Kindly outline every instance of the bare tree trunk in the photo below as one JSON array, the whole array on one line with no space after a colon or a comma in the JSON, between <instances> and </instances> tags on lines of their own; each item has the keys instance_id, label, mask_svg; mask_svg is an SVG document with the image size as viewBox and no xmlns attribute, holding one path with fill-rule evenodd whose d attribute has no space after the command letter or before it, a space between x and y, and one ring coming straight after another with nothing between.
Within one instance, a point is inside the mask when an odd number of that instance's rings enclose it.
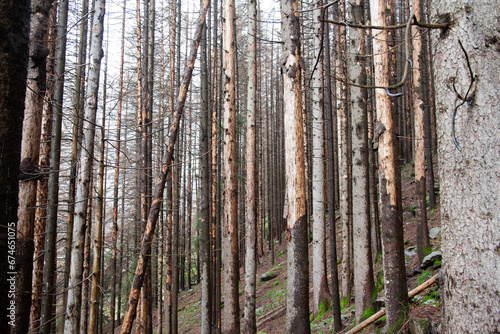
<instances>
[{"instance_id":1,"label":"bare tree trunk","mask_svg":"<svg viewBox=\"0 0 500 334\"><path fill-rule=\"evenodd\" d=\"M52 0L33 0L32 5L28 71L27 75L24 120L22 129L20 179L19 188L19 201L15 254L15 258L18 268L15 282L17 293L14 298L15 304L15 323L12 329L11 333L26 333L29 328L29 319L31 304L32 278L34 243L34 225L35 217L37 184L41 176L38 166L42 118L46 84L46 58L49 52L47 45L47 24Z\"/></svg>"},{"instance_id":2,"label":"bare tree trunk","mask_svg":"<svg viewBox=\"0 0 500 334\"><path fill-rule=\"evenodd\" d=\"M102 262L101 251L103 244L103 237L102 232L103 228L104 212L103 208L104 184L105 134L106 95L107 73L107 58L106 61L106 67L104 73L102 117L101 132L100 154L98 178L97 203L96 223L94 246L94 252L92 272L92 285L90 302L89 323L89 334L97 334L97 323L98 313L101 272L101 264Z\"/></svg>"},{"instance_id":3,"label":"bare tree trunk","mask_svg":"<svg viewBox=\"0 0 500 334\"><path fill-rule=\"evenodd\" d=\"M84 239L84 249L83 272L83 277L87 278L90 274L91 248L93 211L92 210L92 197L88 197L87 216L87 220L85 230L83 231ZM89 294L90 279L86 279L81 282L82 288L82 301L80 310L79 317L80 328L82 333L87 333L88 329L89 317ZM93 184L93 179L91 179L90 189Z\"/></svg>"},{"instance_id":4,"label":"bare tree trunk","mask_svg":"<svg viewBox=\"0 0 500 334\"><path fill-rule=\"evenodd\" d=\"M105 0L101 0L96 5L93 23L91 45L91 61L89 65L89 73L87 85L88 93L87 102L85 108L85 116L83 125L84 131L84 137L80 159L80 169L78 174L78 178L75 201L75 218L73 235L75 236L71 258L71 262L68 298L66 313L66 320L64 328L64 333L79 333L80 328L78 320L79 309L81 302L81 290L83 251L83 243L82 232L84 229L87 210L87 201L89 190L90 176L92 168L93 158L95 126L98 96L99 79L101 59L103 55L102 48L104 14L105 8Z\"/></svg>"},{"instance_id":5,"label":"bare tree trunk","mask_svg":"<svg viewBox=\"0 0 500 334\"><path fill-rule=\"evenodd\" d=\"M353 207L357 209L353 213L353 256L355 265L353 269L354 273L354 284L356 315L356 322L360 322L365 311L372 306L373 299L372 295L374 286L371 247L370 208L368 162L368 153L367 96L367 89L354 86L351 86L352 130L353 134L352 139L353 162L352 167ZM350 40L349 65L349 77L357 84L366 86L365 37L364 30L355 28L349 31ZM348 15L354 24L364 24L364 9L362 0L349 0L347 6L349 11Z\"/></svg>"},{"instance_id":6,"label":"bare tree trunk","mask_svg":"<svg viewBox=\"0 0 500 334\"><path fill-rule=\"evenodd\" d=\"M87 59L87 44L89 15L88 0L82 2L80 33L78 47L77 63L75 81L75 90L73 98L73 104L74 108L72 117L73 121L72 132L72 141L69 182L69 197L65 254L65 260L63 278L63 300L61 309L65 311L67 303L67 290L69 278L71 252L72 248L74 216L75 195L76 185L77 163L80 153L82 137L82 127L83 111L85 100L85 72ZM61 333L64 327L64 323L61 323Z\"/></svg>"},{"instance_id":7,"label":"bare tree trunk","mask_svg":"<svg viewBox=\"0 0 500 334\"><path fill-rule=\"evenodd\" d=\"M50 157L50 167L51 171L49 175L48 188L48 196L47 223L45 246L45 261L43 274L44 280L44 291L42 303L41 328L40 332L45 333L50 333L52 327L55 323L53 316L53 308L55 301L56 286L55 282L56 262L56 253L58 199L61 141L62 109L64 86L64 79L66 55L66 39L68 12L68 0L62 0L60 3L58 23L56 54L54 102L51 148Z\"/></svg>"},{"instance_id":8,"label":"bare tree trunk","mask_svg":"<svg viewBox=\"0 0 500 334\"><path fill-rule=\"evenodd\" d=\"M201 83L200 81L201 96L200 119L200 147L201 184L200 213L200 223L201 227L200 242L201 280L201 333L210 333L212 324L213 310L213 303L212 302L213 294L211 274L212 274L211 268L210 221L210 184L209 137L208 82L207 57L207 39L206 32L207 28L205 24L201 42L200 59Z\"/></svg>"},{"instance_id":9,"label":"bare tree trunk","mask_svg":"<svg viewBox=\"0 0 500 334\"><path fill-rule=\"evenodd\" d=\"M328 287L326 272L326 254L325 231L325 200L324 145L324 126L323 115L324 111L323 76L323 40L324 36L322 18L324 10L320 7L324 3L320 0L316 2L316 8L314 12L314 22L316 26L314 36L315 59L316 65L313 77L312 137L312 176L313 226L312 230L313 234L313 284L314 314L318 315L320 311L323 312L329 308L331 297Z\"/></svg>"},{"instance_id":10,"label":"bare tree trunk","mask_svg":"<svg viewBox=\"0 0 500 334\"><path fill-rule=\"evenodd\" d=\"M404 251L403 228L400 214L399 202L397 198L397 188L395 146L393 121L391 113L391 101L389 95L382 89L376 89L377 122L375 138L378 138L378 143L380 191L380 204L382 228L382 238L384 269L385 297L387 314L387 327L392 330L402 325L401 319L407 315L408 303ZM387 39L387 30L373 33L373 44L375 75L375 86L389 86L389 63ZM386 20L385 13L386 8L385 0L373 0L371 4L371 17L374 25L385 25Z\"/></svg>"},{"instance_id":11,"label":"bare tree trunk","mask_svg":"<svg viewBox=\"0 0 500 334\"><path fill-rule=\"evenodd\" d=\"M145 233L141 245L141 253L139 257L128 301L127 309L122 327L121 333L130 333L136 310L140 290L143 282L145 270L148 265L149 259L148 254L151 248L151 244L162 201L167 175L170 171L170 167L179 125L186 99L188 88L191 78L198 47L202 32L205 18L209 4L209 0L205 0L200 11L200 15L196 29L190 55L188 59L176 103L168 135L168 142L162 160L162 168L153 193L152 203L147 222Z\"/></svg>"},{"instance_id":12,"label":"bare tree trunk","mask_svg":"<svg viewBox=\"0 0 500 334\"><path fill-rule=\"evenodd\" d=\"M246 136L246 201L245 238L246 242L245 265L245 305L244 310L245 318L244 322L245 324L244 333L250 334L257 333L255 308L256 306L256 268L257 254L256 250L257 224L256 215L257 211L256 200L256 148L255 127L256 99L257 68L256 53L256 29L257 11L256 0L248 0L248 84L246 125L247 129Z\"/></svg>"},{"instance_id":13,"label":"bare tree trunk","mask_svg":"<svg viewBox=\"0 0 500 334\"><path fill-rule=\"evenodd\" d=\"M336 332L341 330L342 326L339 290L337 256L336 243L337 245L336 228L335 183L338 182L335 178L335 156L333 122L333 118L336 113L332 109L332 88L330 75L326 76L326 90L325 94L326 106L325 118L326 138L327 164L327 187L328 219L330 243L329 247L330 251L330 266L332 285L332 302L334 322L334 329ZM325 72L331 74L330 51L330 43L329 24L325 26ZM327 18L327 11L325 15Z\"/></svg>"},{"instance_id":14,"label":"bare tree trunk","mask_svg":"<svg viewBox=\"0 0 500 334\"><path fill-rule=\"evenodd\" d=\"M223 0L223 24L222 28L223 46L224 92L224 119L223 123L224 127L224 212L222 246L222 258L224 270L224 287L223 332L228 333L240 333L239 300L238 288L239 274L238 247L238 221L237 184L236 125L236 77L235 18L235 0Z\"/></svg>"},{"instance_id":15,"label":"bare tree trunk","mask_svg":"<svg viewBox=\"0 0 500 334\"><path fill-rule=\"evenodd\" d=\"M500 122L498 116L500 97L498 93L498 79L500 75L499 36L497 31L499 10L497 2L485 0L472 2L447 0L434 4L431 13L433 20L451 24L447 29L433 31L433 44L435 48L435 65L437 125L439 144L439 166L441 197L441 213L443 230L442 249L443 253L442 298L443 304L442 322L443 334L472 332L493 333L500 331L500 313L496 311L498 307L500 284L498 277L500 262L498 247L500 240L499 197L500 145L499 136ZM454 125L454 132L450 137L450 125Z\"/></svg>"},{"instance_id":16,"label":"bare tree trunk","mask_svg":"<svg viewBox=\"0 0 500 334\"><path fill-rule=\"evenodd\" d=\"M35 216L35 221L34 240L35 248L34 253L35 257L33 267L33 289L29 331L33 333L38 333L40 329L41 308L43 289L43 274L45 247L45 238L47 214L48 179L49 179L48 173L50 162L50 155L52 124L52 105L54 86L53 84L54 78L56 26L56 6L53 2L51 8L49 15L49 31L47 37L49 50L48 60L46 66L46 79L47 85L45 97L47 103L43 103L43 109L42 132L41 136L39 165L43 174L43 178L37 188L37 206Z\"/></svg>"},{"instance_id":17,"label":"bare tree trunk","mask_svg":"<svg viewBox=\"0 0 500 334\"><path fill-rule=\"evenodd\" d=\"M118 94L117 127L116 139L115 162L114 180L113 207L112 243L112 252L110 269L111 275L110 310L110 326L111 333L114 333L116 313L116 287L117 281L116 277L117 273L117 249L118 227L118 200L120 168L121 140L121 132L123 96L123 74L124 66L125 24L126 0L123 0L122 28L121 43L120 72ZM118 319L120 316L118 313Z\"/></svg>"},{"instance_id":18,"label":"bare tree trunk","mask_svg":"<svg viewBox=\"0 0 500 334\"><path fill-rule=\"evenodd\" d=\"M415 166L415 181L416 203L417 242L417 250L420 261L424 258L426 252L429 245L426 208L426 188L425 165L425 153L424 96L423 77L421 71L423 65L422 58L422 38L417 26L413 24L412 28L413 60L413 84L414 88L413 101L413 109L415 120L415 154L414 158ZM412 7L416 20L420 20L421 16L421 9L420 0L412 0Z\"/></svg>"},{"instance_id":19,"label":"bare tree trunk","mask_svg":"<svg viewBox=\"0 0 500 334\"><path fill-rule=\"evenodd\" d=\"M191 232L192 220L192 170L191 172L192 164L192 112L190 107L188 114L188 121L187 121L189 125L188 130L188 147L187 151L188 157L188 168L187 191L187 229L186 233L187 237L186 249L187 253L187 289L190 290L191 288L191 263L192 258L191 253L192 249L191 238L192 230Z\"/></svg>"},{"instance_id":20,"label":"bare tree trunk","mask_svg":"<svg viewBox=\"0 0 500 334\"><path fill-rule=\"evenodd\" d=\"M297 0L283 1L281 3L283 39L284 37L283 78L284 88L283 95L284 107L285 153L287 184L288 206L287 224L288 258L287 302L286 323L286 333L310 333L309 318L309 300L308 245L307 227L304 141L302 114L302 102L301 85L302 61L300 53L300 26Z\"/></svg>"}]
</instances>

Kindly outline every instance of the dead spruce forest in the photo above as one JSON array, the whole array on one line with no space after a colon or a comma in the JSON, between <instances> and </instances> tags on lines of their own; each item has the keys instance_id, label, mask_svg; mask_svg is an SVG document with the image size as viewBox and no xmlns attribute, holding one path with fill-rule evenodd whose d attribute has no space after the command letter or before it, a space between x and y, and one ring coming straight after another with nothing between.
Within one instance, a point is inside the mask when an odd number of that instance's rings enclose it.
<instances>
[{"instance_id":1,"label":"dead spruce forest","mask_svg":"<svg viewBox=\"0 0 500 334\"><path fill-rule=\"evenodd\" d=\"M73 0L6 0L0 2L0 322L0 333L337 333L500 333L500 326L500 20L500 7L495 0L245 0Z\"/></svg>"}]
</instances>

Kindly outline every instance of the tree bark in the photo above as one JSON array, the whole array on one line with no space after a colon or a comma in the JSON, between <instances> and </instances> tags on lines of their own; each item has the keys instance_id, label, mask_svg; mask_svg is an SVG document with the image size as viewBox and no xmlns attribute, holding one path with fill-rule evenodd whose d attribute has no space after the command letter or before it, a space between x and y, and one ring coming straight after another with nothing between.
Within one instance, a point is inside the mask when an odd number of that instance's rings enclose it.
<instances>
[{"instance_id":1,"label":"tree bark","mask_svg":"<svg viewBox=\"0 0 500 334\"><path fill-rule=\"evenodd\" d=\"M301 79L303 63L300 52L300 29L298 0L282 0L281 4L284 56L282 61L284 90L283 89L285 144L285 157L287 181L288 209L287 221L288 257L286 332L291 333L310 333L309 318L309 271L307 226L304 140L302 113L302 104Z\"/></svg>"},{"instance_id":2,"label":"tree bark","mask_svg":"<svg viewBox=\"0 0 500 334\"><path fill-rule=\"evenodd\" d=\"M433 20L452 24L446 29L433 31L433 44L435 48L435 64L434 69L439 150L439 168L441 196L441 212L443 231L443 277L442 294L443 306L442 323L443 333L475 332L492 333L500 331L500 315L498 303L500 257L498 252L500 240L499 198L500 160L499 120L498 115L500 100L497 84L500 73L499 33L496 29L500 12L496 2L487 0L471 2L447 0L434 4L430 14ZM455 132L450 135L450 127L453 123Z\"/></svg>"},{"instance_id":3,"label":"tree bark","mask_svg":"<svg viewBox=\"0 0 500 334\"><path fill-rule=\"evenodd\" d=\"M353 257L355 265L353 269L354 275L354 289L356 310L355 314L356 322L360 321L365 311L372 306L373 299L372 295L374 286L371 247L370 207L368 161L367 89L354 86L351 87L352 138L352 150L353 158L352 169L353 207L357 209L353 213ZM349 65L349 76L355 84L366 85L365 38L364 30L354 28L349 31L350 40ZM347 6L349 11L348 15L354 24L364 25L364 9L362 0L349 0Z\"/></svg>"},{"instance_id":4,"label":"tree bark","mask_svg":"<svg viewBox=\"0 0 500 334\"><path fill-rule=\"evenodd\" d=\"M33 265L33 285L29 332L36 333L40 330L41 307L43 290L43 273L45 253L45 238L47 214L48 184L49 177L47 173L50 163L51 134L52 130L52 104L54 88L53 82L54 77L56 26L56 6L53 2L51 8L49 15L49 31L47 37L49 50L48 60L46 64L46 80L47 84L45 98L49 102L43 104L42 136L40 145L39 162L38 164L43 174L43 178L37 188L37 206L35 216L35 221L34 240L35 248L34 253L35 257Z\"/></svg>"},{"instance_id":5,"label":"tree bark","mask_svg":"<svg viewBox=\"0 0 500 334\"><path fill-rule=\"evenodd\" d=\"M201 303L201 333L210 333L213 319L213 289L210 287L213 281L212 277L211 262L210 227L210 171L209 148L209 119L208 82L207 55L207 39L206 32L207 28L205 24L201 42L200 59L201 83L200 81L201 95L200 122L200 154L201 178L200 219L201 230L200 239L201 281L202 296Z\"/></svg>"},{"instance_id":6,"label":"tree bark","mask_svg":"<svg viewBox=\"0 0 500 334\"><path fill-rule=\"evenodd\" d=\"M0 250L2 255L0 261L1 272L0 277L0 286L3 292L0 301L2 321L0 323L0 332L9 333L12 327L16 324L16 315L21 305L15 305L22 293L14 288L16 277L13 273L21 270L20 265L26 265L22 263L16 263L16 247L24 247L23 243L16 245L16 230L17 222L20 169L22 130L26 91L27 68L29 59L30 15L30 1L23 1L4 1L0 3L0 20L2 24L1 33L3 37L0 43L0 62L2 69L0 77L0 145L2 152L0 163L0 179L2 183L0 194L1 219L0 226ZM29 319L25 317L26 325L29 325ZM24 297L30 299L32 296ZM32 273L27 273L30 277ZM29 313L29 308L25 312Z\"/></svg>"},{"instance_id":7,"label":"tree bark","mask_svg":"<svg viewBox=\"0 0 500 334\"><path fill-rule=\"evenodd\" d=\"M235 0L223 0L223 24L222 28L223 46L224 94L224 102L223 106L224 112L224 150L223 154L224 176L224 213L222 241L222 257L224 276L224 303L222 328L225 333L240 333L239 298L238 290L239 272L238 249L238 226L237 165L236 144L237 140L236 133L236 73L235 22Z\"/></svg>"},{"instance_id":8,"label":"tree bark","mask_svg":"<svg viewBox=\"0 0 500 334\"><path fill-rule=\"evenodd\" d=\"M397 187L395 146L393 120L391 112L391 99L384 89L376 89L375 94L378 120L376 128L382 129L377 135L378 141L380 199L383 257L385 296L387 315L386 327L392 330L402 325L401 320L407 315L408 305L404 250L403 228L400 214L399 202L397 198ZM387 30L382 30L373 34L374 70L376 86L389 86L389 63L387 39ZM370 3L371 9L371 17L374 25L386 25L386 7L385 0L375 0Z\"/></svg>"},{"instance_id":9,"label":"tree bark","mask_svg":"<svg viewBox=\"0 0 500 334\"><path fill-rule=\"evenodd\" d=\"M85 117L83 121L84 136L82 144L82 151L80 157L80 166L76 190L75 205L75 217L73 234L75 238L73 242L73 249L71 253L71 261L68 297L66 312L66 320L64 328L64 333L79 333L80 327L79 319L78 315L81 302L81 290L83 251L83 244L82 231L84 231L87 209L87 200L89 193L89 188L93 159L96 117L101 59L103 55L102 47L104 15L105 9L105 0L101 0L96 5L93 23L92 32L89 71L87 86L88 92L87 102L85 108Z\"/></svg>"},{"instance_id":10,"label":"tree bark","mask_svg":"<svg viewBox=\"0 0 500 334\"><path fill-rule=\"evenodd\" d=\"M24 333L28 331L31 302L33 259L34 247L34 228L36 205L36 196L38 180L41 176L38 166L42 118L46 84L46 58L49 52L47 45L47 24L52 0L36 0L32 2L30 36L29 57L25 103L25 115L22 130L21 155L21 181L19 185L19 202L16 243L16 261L18 268L15 284L18 292L15 296L16 311L15 324L11 333Z\"/></svg>"},{"instance_id":11,"label":"tree bark","mask_svg":"<svg viewBox=\"0 0 500 334\"><path fill-rule=\"evenodd\" d=\"M257 211L256 200L256 149L255 126L256 100L257 67L256 54L256 29L257 11L256 0L248 0L248 83L246 125L246 191L246 199L245 238L246 242L245 263L245 309L244 307L245 321L244 333L250 334L257 333L255 308L256 306L256 268L257 254L256 250L257 224L256 215Z\"/></svg>"},{"instance_id":12,"label":"tree bark","mask_svg":"<svg viewBox=\"0 0 500 334\"><path fill-rule=\"evenodd\" d=\"M337 245L336 228L335 184L337 181L335 178L335 158L333 122L333 118L336 113L332 109L332 91L331 78L328 74L326 78L326 90L325 94L326 106L325 118L326 136L327 164L327 192L328 214L328 220L330 243L329 247L330 253L330 268L332 284L332 302L334 322L334 331L340 331L342 327L339 291L337 256L336 243ZM325 25L325 73L331 73L330 52L330 43L329 24Z\"/></svg>"},{"instance_id":13,"label":"tree bark","mask_svg":"<svg viewBox=\"0 0 500 334\"><path fill-rule=\"evenodd\" d=\"M47 223L45 246L45 261L43 274L44 280L44 291L42 305L41 328L40 332L45 333L49 333L55 322L53 318L53 307L55 299L56 289L55 275L56 269L56 253L58 198L61 142L62 108L64 89L64 75L65 71L68 9L68 0L61 0L59 10L56 52L56 62L54 79L55 83L52 133L50 159L50 169L48 185L48 196Z\"/></svg>"},{"instance_id":14,"label":"tree bark","mask_svg":"<svg viewBox=\"0 0 500 334\"><path fill-rule=\"evenodd\" d=\"M103 235L102 231L104 226L103 222L104 218L104 187L105 141L106 97L107 71L107 59L106 61L106 68L104 74L103 94L102 113L101 135L99 168L98 175L97 205L96 222L97 222L95 231L93 263L92 268L92 282L89 317L89 334L97 334L97 324L100 289L101 273L101 267L102 259L101 252L103 244Z\"/></svg>"},{"instance_id":15,"label":"tree bark","mask_svg":"<svg viewBox=\"0 0 500 334\"><path fill-rule=\"evenodd\" d=\"M323 114L324 110L323 77L323 35L324 37L322 17L324 11L321 7L324 1L320 0L315 3L317 8L314 12L315 30L314 37L315 61L317 65L313 74L312 138L312 192L313 210L312 214L313 218L312 224L313 240L313 296L314 314L318 315L321 307L324 311L328 309L331 298L328 288L326 273L326 250L325 227L325 200L324 145L324 127Z\"/></svg>"},{"instance_id":16,"label":"tree bark","mask_svg":"<svg viewBox=\"0 0 500 334\"><path fill-rule=\"evenodd\" d=\"M426 204L426 187L425 164L425 147L424 104L424 95L423 78L421 70L423 67L422 56L422 40L420 32L417 26L413 24L412 28L413 62L413 84L414 88L413 101L413 106L415 133L415 151L414 155L415 169L416 216L417 230L417 251L420 261L422 261L429 246L429 240L427 223ZM421 9L420 0L412 0L412 7L416 20L420 21L421 17Z\"/></svg>"}]
</instances>

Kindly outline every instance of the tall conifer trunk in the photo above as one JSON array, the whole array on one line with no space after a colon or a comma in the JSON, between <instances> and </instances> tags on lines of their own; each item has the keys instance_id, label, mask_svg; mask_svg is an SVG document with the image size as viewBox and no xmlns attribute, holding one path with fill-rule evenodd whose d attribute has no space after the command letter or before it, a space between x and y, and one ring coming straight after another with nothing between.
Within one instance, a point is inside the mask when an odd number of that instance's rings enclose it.
<instances>
[{"instance_id":1,"label":"tall conifer trunk","mask_svg":"<svg viewBox=\"0 0 500 334\"><path fill-rule=\"evenodd\" d=\"M393 119L391 112L391 99L385 90L376 88L377 125L376 125L378 141L380 197L381 223L384 271L385 294L387 318L387 327L392 330L401 325L401 321L406 315L408 304L404 251L403 229L397 192L397 169L395 147ZM390 77L387 38L387 30L381 30L373 33L373 42L375 86L388 86ZM386 0L374 0L370 3L371 9L371 17L374 25L386 25Z\"/></svg>"},{"instance_id":2,"label":"tall conifer trunk","mask_svg":"<svg viewBox=\"0 0 500 334\"><path fill-rule=\"evenodd\" d=\"M257 214L256 197L256 148L255 127L256 99L257 68L256 55L256 29L257 11L256 0L248 0L248 84L247 107L246 116L247 120L246 145L246 197L245 240L246 244L245 261L245 327L244 332L249 334L257 332L255 309L256 305L256 276L257 248L256 250L257 227L256 212Z\"/></svg>"},{"instance_id":3,"label":"tall conifer trunk","mask_svg":"<svg viewBox=\"0 0 500 334\"><path fill-rule=\"evenodd\" d=\"M75 237L72 248L71 261L68 297L66 312L66 320L64 328L64 333L80 333L80 328L79 317L78 317L81 300L81 290L83 251L83 239L82 231L84 231L85 223L87 216L87 200L89 193L90 180L93 160L94 142L100 70L101 61L103 54L102 50L104 14L105 12L105 0L100 0L96 5L92 30L89 72L87 86L88 93L87 102L85 106L85 117L83 121L84 136L82 144L82 151L80 157L80 164L76 189L75 204L75 217L73 234Z\"/></svg>"},{"instance_id":4,"label":"tall conifer trunk","mask_svg":"<svg viewBox=\"0 0 500 334\"><path fill-rule=\"evenodd\" d=\"M223 26L222 30L223 42L223 68L225 77L224 82L224 120L223 124L224 128L224 215L222 239L222 259L224 266L224 287L223 332L232 334L240 332L239 298L238 289L239 274L238 247L238 227L237 164L236 145L237 141L236 126L236 64L235 31L235 0L223 0Z\"/></svg>"},{"instance_id":5,"label":"tall conifer trunk","mask_svg":"<svg viewBox=\"0 0 500 334\"><path fill-rule=\"evenodd\" d=\"M282 62L284 91L283 89L285 145L285 159L287 180L288 212L287 218L288 260L286 327L286 333L310 333L309 318L309 272L307 224L304 139L302 111L302 94L301 90L303 63L300 52L301 47L300 36L299 7L297 0L282 0L281 5L284 54Z\"/></svg>"}]
</instances>

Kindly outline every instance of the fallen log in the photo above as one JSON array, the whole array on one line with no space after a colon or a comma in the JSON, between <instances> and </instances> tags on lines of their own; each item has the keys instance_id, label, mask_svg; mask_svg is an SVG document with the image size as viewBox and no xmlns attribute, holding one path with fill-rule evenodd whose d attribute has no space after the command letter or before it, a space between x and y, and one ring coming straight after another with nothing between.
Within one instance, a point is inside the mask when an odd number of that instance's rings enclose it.
<instances>
[{"instance_id":1,"label":"fallen log","mask_svg":"<svg viewBox=\"0 0 500 334\"><path fill-rule=\"evenodd\" d=\"M384 315L386 314L385 309L382 309L347 332L345 333L348 334L353 334L358 332ZM408 293L408 298L412 298L413 297L417 294L424 290L428 287L434 284L438 275L437 273L436 275L431 278Z\"/></svg>"}]
</instances>

